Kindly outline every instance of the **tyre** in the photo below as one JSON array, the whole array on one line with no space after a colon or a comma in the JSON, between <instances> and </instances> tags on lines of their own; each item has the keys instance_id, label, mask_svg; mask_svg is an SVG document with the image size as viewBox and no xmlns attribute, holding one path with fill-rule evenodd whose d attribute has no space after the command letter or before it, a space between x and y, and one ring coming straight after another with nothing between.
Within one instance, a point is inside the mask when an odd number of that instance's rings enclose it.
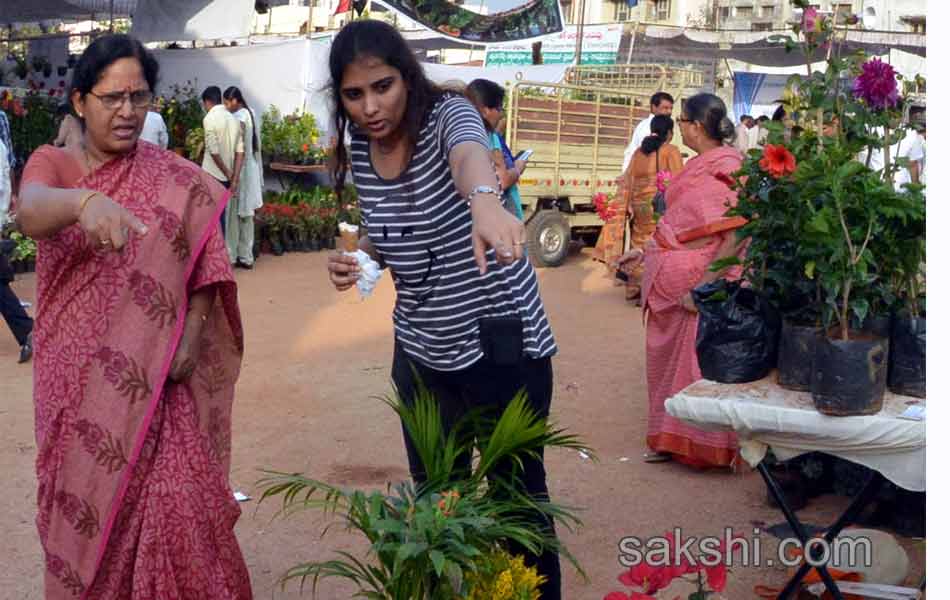
<instances>
[{"instance_id":1,"label":"tyre","mask_svg":"<svg viewBox=\"0 0 950 600\"><path fill-rule=\"evenodd\" d=\"M526 245L529 256L533 265L537 267L556 267L563 263L568 253L570 241L570 227L566 218L558 210L544 210L538 212L526 226Z\"/></svg>"}]
</instances>

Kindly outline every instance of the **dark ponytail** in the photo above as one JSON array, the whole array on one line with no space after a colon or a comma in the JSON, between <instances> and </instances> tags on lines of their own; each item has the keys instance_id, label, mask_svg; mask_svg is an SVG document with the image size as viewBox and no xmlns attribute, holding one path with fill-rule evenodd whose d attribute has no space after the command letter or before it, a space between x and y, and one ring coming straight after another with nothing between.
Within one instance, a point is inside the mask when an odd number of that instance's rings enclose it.
<instances>
[{"instance_id":1,"label":"dark ponytail","mask_svg":"<svg viewBox=\"0 0 950 600\"><path fill-rule=\"evenodd\" d=\"M662 115L657 115L652 118L650 126L651 131L651 135L645 138L642 143L640 148L644 154L649 155L657 151L666 143L668 138L674 127L674 121L670 116Z\"/></svg>"},{"instance_id":2,"label":"dark ponytail","mask_svg":"<svg viewBox=\"0 0 950 600\"><path fill-rule=\"evenodd\" d=\"M722 99L715 95L707 93L701 93L691 97L684 103L684 111L687 119L701 123L708 137L719 142L731 142L735 136L735 126L728 117L726 107Z\"/></svg>"},{"instance_id":3,"label":"dark ponytail","mask_svg":"<svg viewBox=\"0 0 950 600\"><path fill-rule=\"evenodd\" d=\"M258 138L256 127L256 121L253 112L248 107L243 97L241 90L235 86L231 86L226 89L223 95L224 98L228 100L236 100L247 110L251 117L252 123L252 147L254 152L256 153L260 151Z\"/></svg>"}]
</instances>

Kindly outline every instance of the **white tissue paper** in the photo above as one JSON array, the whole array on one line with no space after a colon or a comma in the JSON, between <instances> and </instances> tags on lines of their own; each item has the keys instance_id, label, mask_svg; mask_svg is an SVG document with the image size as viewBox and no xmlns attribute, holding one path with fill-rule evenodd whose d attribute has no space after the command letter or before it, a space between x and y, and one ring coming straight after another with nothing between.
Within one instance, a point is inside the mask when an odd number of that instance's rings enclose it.
<instances>
[{"instance_id":1,"label":"white tissue paper","mask_svg":"<svg viewBox=\"0 0 950 600\"><path fill-rule=\"evenodd\" d=\"M343 254L356 258L361 270L360 277L356 284L357 288L362 299L365 299L371 295L375 287L382 276L382 270L379 264L370 257L367 253L362 250L354 252L346 252Z\"/></svg>"},{"instance_id":2,"label":"white tissue paper","mask_svg":"<svg viewBox=\"0 0 950 600\"><path fill-rule=\"evenodd\" d=\"M360 278L356 285L362 299L369 297L382 275L381 266L366 253L358 248L359 238L359 226L341 222L338 227L343 241L343 254L356 258L361 271Z\"/></svg>"}]
</instances>

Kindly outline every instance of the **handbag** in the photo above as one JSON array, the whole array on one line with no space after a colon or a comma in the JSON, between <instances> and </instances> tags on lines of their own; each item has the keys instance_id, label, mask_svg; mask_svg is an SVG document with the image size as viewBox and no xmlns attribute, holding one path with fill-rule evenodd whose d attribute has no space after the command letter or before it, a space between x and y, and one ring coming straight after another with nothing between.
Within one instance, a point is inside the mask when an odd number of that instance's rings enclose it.
<instances>
[{"instance_id":1,"label":"handbag","mask_svg":"<svg viewBox=\"0 0 950 600\"><path fill-rule=\"evenodd\" d=\"M652 205L655 218L658 218L664 214L666 210L665 192L658 189L652 200ZM656 173L660 173L659 162L659 148L656 152Z\"/></svg>"}]
</instances>

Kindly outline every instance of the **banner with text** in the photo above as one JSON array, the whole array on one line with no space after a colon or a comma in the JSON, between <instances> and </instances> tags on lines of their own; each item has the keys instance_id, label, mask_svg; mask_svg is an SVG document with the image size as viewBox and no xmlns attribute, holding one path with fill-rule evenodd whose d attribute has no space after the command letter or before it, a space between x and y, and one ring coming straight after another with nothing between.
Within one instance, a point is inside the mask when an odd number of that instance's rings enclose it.
<instances>
[{"instance_id":1,"label":"banner with text","mask_svg":"<svg viewBox=\"0 0 950 600\"><path fill-rule=\"evenodd\" d=\"M619 24L585 26L581 60L581 64L615 64L623 32L623 26ZM542 38L542 55L544 64L571 64L575 60L577 37L577 32L574 28ZM486 53L485 66L511 66L532 64L531 44L522 42L502 45L490 48Z\"/></svg>"}]
</instances>

